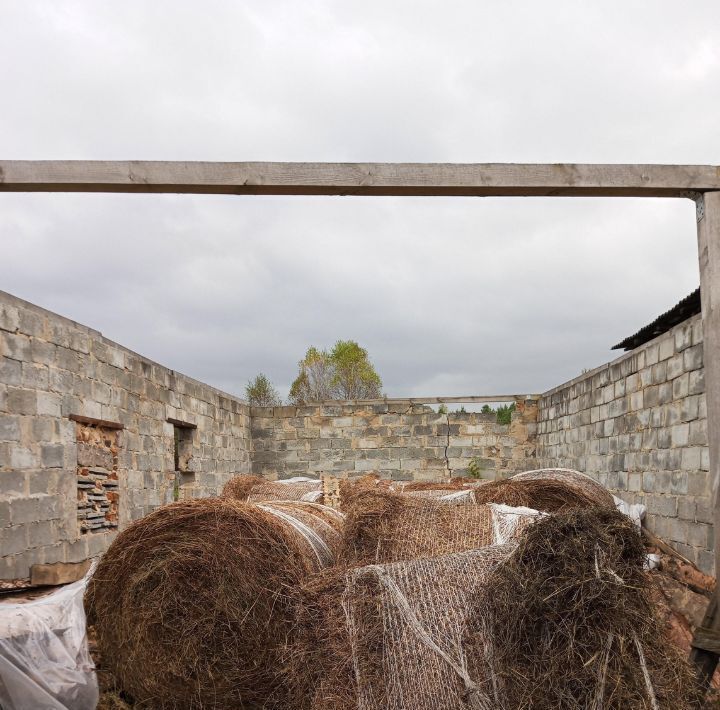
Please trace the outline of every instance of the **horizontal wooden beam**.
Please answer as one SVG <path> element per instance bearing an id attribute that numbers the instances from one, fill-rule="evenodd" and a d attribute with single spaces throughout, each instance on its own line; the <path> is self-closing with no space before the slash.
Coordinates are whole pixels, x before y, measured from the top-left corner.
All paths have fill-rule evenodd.
<path id="1" fill-rule="evenodd" d="M 100 419 L 89 417 L 82 415 L 71 414 L 67 417 L 74 422 L 92 426 L 96 426 L 108 429 L 115 429 L 119 430 L 124 429 L 124 425 L 121 423 Z"/>
<path id="2" fill-rule="evenodd" d="M 372 405 L 385 404 L 393 406 L 408 406 L 416 404 L 450 404 L 459 403 L 463 404 L 480 403 L 513 402 L 539 399 L 542 395 L 536 394 L 515 394 L 513 395 L 483 395 L 436 397 L 387 398 L 347 400 L 327 400 L 320 402 L 308 402 L 307 406 L 322 405 L 334 406 L 347 405 Z"/>
<path id="3" fill-rule="evenodd" d="M 343 163 L 213 162 L 147 161 L 0 161 L 0 192 L 73 192 L 174 193 L 255 195 L 472 196 L 619 196 L 642 197 L 693 197 L 688 193 L 720 190 L 720 167 L 681 165 L 555 164 Z"/>

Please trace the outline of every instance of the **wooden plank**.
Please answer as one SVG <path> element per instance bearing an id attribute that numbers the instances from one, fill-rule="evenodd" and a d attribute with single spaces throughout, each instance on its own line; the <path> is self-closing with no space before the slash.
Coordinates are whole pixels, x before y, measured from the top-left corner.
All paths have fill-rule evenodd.
<path id="1" fill-rule="evenodd" d="M 698 627 L 695 632 L 691 644 L 693 648 L 701 649 L 716 655 L 720 655 L 720 633 L 716 630 L 703 627 Z"/>
<path id="2" fill-rule="evenodd" d="M 197 429 L 197 424 L 187 422 L 173 418 L 168 417 L 166 421 L 171 424 L 180 428 L 193 429 Z"/>
<path id="3" fill-rule="evenodd" d="M 0 161 L 0 191 L 27 192 L 92 192 L 278 195 L 505 196 L 594 196 L 683 197 L 687 191 L 720 190 L 720 168 L 716 166 L 675 165 L 522 164 L 373 163 L 194 162 L 167 161 Z"/>
<path id="4" fill-rule="evenodd" d="M 89 417 L 83 415 L 69 414 L 68 418 L 79 423 L 111 429 L 124 429 L 124 425 L 121 423 Z"/>
<path id="5" fill-rule="evenodd" d="M 698 203 L 698 246 L 700 270 L 705 386 L 706 393 L 710 480 L 714 505 L 714 531 L 716 556 L 720 554 L 720 359 L 720 261 L 720 192 L 707 192 Z M 696 666 L 707 688 L 717 665 L 719 651 L 701 647 L 693 647 L 691 658 Z M 720 633 L 720 585 L 718 583 L 702 624 L 703 628 Z M 716 576 L 718 567 L 716 558 Z"/>
<path id="6" fill-rule="evenodd" d="M 390 406 L 410 406 L 416 404 L 445 404 L 460 403 L 464 404 L 479 403 L 512 402 L 538 399 L 542 396 L 538 394 L 517 395 L 500 394 L 502 395 L 482 395 L 435 397 L 387 398 L 347 400 L 325 400 L 321 402 L 308 402 L 307 406 L 324 405 L 331 406 L 354 405 L 381 405 L 386 404 Z"/>

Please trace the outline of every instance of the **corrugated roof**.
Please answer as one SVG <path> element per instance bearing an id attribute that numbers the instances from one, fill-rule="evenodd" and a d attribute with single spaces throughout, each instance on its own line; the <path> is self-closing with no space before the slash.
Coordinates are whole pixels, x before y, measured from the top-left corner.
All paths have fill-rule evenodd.
<path id="1" fill-rule="evenodd" d="M 683 299 L 671 309 L 661 315 L 652 322 L 616 345 L 611 349 L 623 349 L 627 351 L 632 350 L 662 334 L 691 317 L 701 312 L 700 287 Z"/>

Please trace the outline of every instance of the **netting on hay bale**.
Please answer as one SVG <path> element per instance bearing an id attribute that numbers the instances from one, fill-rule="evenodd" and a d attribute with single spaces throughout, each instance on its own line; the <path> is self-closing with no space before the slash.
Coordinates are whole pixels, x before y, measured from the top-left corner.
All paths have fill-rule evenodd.
<path id="1" fill-rule="evenodd" d="M 304 710 L 407 710 L 446 710 L 466 708 L 488 710 L 604 708 L 608 710 L 678 708 L 699 708 L 691 665 L 667 641 L 653 611 L 648 580 L 642 569 L 644 550 L 635 526 L 617 511 L 594 509 L 543 517 L 515 544 L 429 558 L 321 573 L 305 588 L 301 641 L 292 657 L 303 672 L 294 674 L 296 702 Z"/>
<path id="2" fill-rule="evenodd" d="M 287 708 L 286 683 L 280 671 L 280 652 L 294 626 L 298 589 L 311 575 L 333 561 L 339 538 L 340 518 L 311 503 L 292 502 L 251 505 L 228 499 L 194 499 L 165 506 L 137 521 L 120 534 L 102 558 L 90 582 L 86 598 L 87 615 L 95 625 L 99 651 L 121 688 L 142 707 L 163 708 Z"/>
<path id="3" fill-rule="evenodd" d="M 245 502 L 258 502 L 282 500 L 299 500 L 322 503 L 322 480 L 300 477 L 275 481 L 269 481 L 258 476 L 245 474 L 232 477 L 223 487 L 222 496 Z"/>
<path id="4" fill-rule="evenodd" d="M 472 490 L 476 503 L 501 503 L 513 506 L 527 506 L 543 512 L 554 513 L 579 508 L 595 507 L 616 508 L 612 495 L 591 479 L 579 480 L 571 476 L 558 476 L 551 475 L 536 477 L 526 477 L 522 474 L 506 479 L 491 481 Z"/>
<path id="5" fill-rule="evenodd" d="M 336 570 L 320 574 L 306 586 L 301 618 L 303 633 L 291 656 L 289 674 L 293 679 L 297 707 L 303 710 L 407 710 L 455 710 L 459 708 L 491 708 L 491 678 L 487 674 L 482 678 L 470 676 L 464 640 L 470 630 L 468 613 L 472 597 L 483 590 L 483 582 L 491 570 L 511 553 L 513 545 L 495 545 L 483 549 L 409 561 L 365 566 L 344 572 Z"/>
<path id="6" fill-rule="evenodd" d="M 418 499 L 384 490 L 358 488 L 345 498 L 344 510 L 346 515 L 338 558 L 341 565 L 352 566 L 392 562 L 435 556 L 485 547 L 489 545 L 511 540 L 540 515 L 537 511 L 525 508 L 517 510 L 501 505 L 449 505 L 443 501 Z"/>
<path id="7" fill-rule="evenodd" d="M 468 479 L 460 477 L 455 477 L 445 481 L 399 481 L 392 484 L 392 489 L 401 492 L 425 491 L 434 490 L 445 490 L 449 491 L 463 489 L 468 485 Z"/>
<path id="8" fill-rule="evenodd" d="M 554 481 L 565 484 L 569 487 L 580 491 L 589 499 L 595 500 L 597 505 L 609 507 L 615 507 L 614 499 L 611 493 L 603 486 L 587 474 L 572 469 L 556 468 L 547 468 L 522 472 L 513 475 L 511 480 L 520 481 Z"/>

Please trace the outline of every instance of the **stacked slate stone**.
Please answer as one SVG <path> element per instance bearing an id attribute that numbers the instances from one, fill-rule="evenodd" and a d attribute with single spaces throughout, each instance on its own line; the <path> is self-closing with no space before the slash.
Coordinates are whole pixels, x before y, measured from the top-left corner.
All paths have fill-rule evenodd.
<path id="1" fill-rule="evenodd" d="M 78 441 L 77 493 L 78 505 L 78 517 L 81 533 L 102 532 L 118 527 L 118 499 L 119 499 L 117 431 L 90 425 L 78 424 L 77 436 Z"/>

